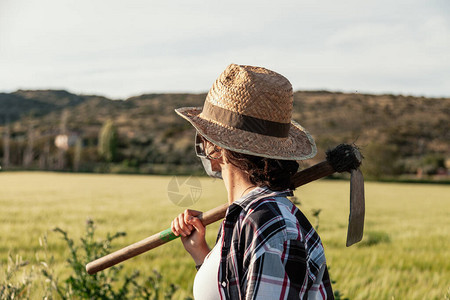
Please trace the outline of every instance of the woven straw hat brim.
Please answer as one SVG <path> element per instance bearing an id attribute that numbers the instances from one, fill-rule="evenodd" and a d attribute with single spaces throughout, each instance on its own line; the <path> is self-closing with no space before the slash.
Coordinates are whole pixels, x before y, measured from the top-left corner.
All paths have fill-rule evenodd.
<path id="1" fill-rule="evenodd" d="M 200 114 L 203 108 L 201 107 L 185 107 L 176 109 L 176 113 L 191 123 L 201 135 L 214 144 L 223 148 L 236 152 L 275 159 L 290 160 L 305 160 L 314 157 L 317 152 L 315 142 L 308 132 L 299 124 L 292 120 L 291 122 L 289 133 L 287 138 L 282 138 L 263 135 L 225 126 L 214 121 L 203 118 Z"/>

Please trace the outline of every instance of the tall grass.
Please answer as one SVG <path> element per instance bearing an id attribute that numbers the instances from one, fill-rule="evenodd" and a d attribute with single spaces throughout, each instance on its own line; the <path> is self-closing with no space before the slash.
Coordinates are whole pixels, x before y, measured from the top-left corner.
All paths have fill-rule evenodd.
<path id="1" fill-rule="evenodd" d="M 300 207 L 314 225 L 314 213 L 320 208 L 320 232 L 325 248 L 331 275 L 337 282 L 334 287 L 349 299 L 441 299 L 448 295 L 450 272 L 450 217 L 450 185 L 423 185 L 366 182 L 366 217 L 365 236 L 362 244 L 346 248 L 345 244 L 349 202 L 349 183 L 345 181 L 329 181 L 321 180 L 296 189 L 296 197 L 302 203 Z M 38 264 L 35 254 L 40 252 L 39 238 L 48 234 L 48 251 L 54 258 L 55 271 L 62 276 L 68 272 L 66 261 L 70 254 L 63 240 L 50 229 L 57 227 L 63 228 L 72 237 L 82 236 L 85 229 L 85 222 L 88 217 L 96 221 L 98 236 L 105 236 L 109 232 L 125 231 L 127 235 L 115 241 L 114 250 L 146 237 L 170 226 L 171 219 L 184 209 L 173 204 L 167 197 L 167 186 L 171 177 L 44 173 L 24 173 L 0 173 L 0 259 L 2 270 L 8 265 L 8 253 L 18 254 L 32 266 Z M 153 274 L 153 268 L 180 287 L 176 295 L 181 298 L 190 296 L 195 272 L 194 263 L 178 241 L 174 241 L 123 263 L 123 272 L 129 274 L 137 270 L 142 274 Z M 191 209 L 206 210 L 226 202 L 226 193 L 221 181 L 201 177 L 202 193 L 199 201 Z M 212 224 L 207 231 L 207 241 L 213 245 L 219 224 Z M 44 292 L 37 284 L 32 291 L 32 297 L 41 299 Z"/>

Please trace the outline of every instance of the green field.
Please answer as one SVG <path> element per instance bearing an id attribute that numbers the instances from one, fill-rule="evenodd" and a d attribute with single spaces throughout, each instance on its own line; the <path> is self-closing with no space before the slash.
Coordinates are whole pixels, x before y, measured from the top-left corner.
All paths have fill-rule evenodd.
<path id="1" fill-rule="evenodd" d="M 323 240 L 332 279 L 336 281 L 334 288 L 350 299 L 445 299 L 450 285 L 450 185 L 376 183 L 366 182 L 366 219 L 364 244 L 345 248 L 348 213 L 349 183 L 345 181 L 331 181 L 321 180 L 297 189 L 295 194 L 301 202 L 300 208 L 314 224 L 312 209 L 321 209 L 319 232 Z M 36 262 L 35 253 L 41 251 L 38 239 L 47 233 L 50 254 L 54 255 L 60 272 L 64 272 L 65 259 L 68 255 L 63 240 L 50 230 L 57 226 L 67 231 L 72 238 L 78 238 L 84 232 L 85 222 L 88 217 L 95 221 L 99 238 L 105 236 L 107 232 L 126 231 L 127 236 L 116 241 L 115 249 L 144 238 L 169 226 L 171 219 L 184 209 L 170 202 L 167 195 L 167 187 L 171 177 L 119 175 L 99 175 L 21 172 L 17 173 L 0 173 L 0 253 L 1 269 L 5 269 L 8 253 L 21 255 L 25 260 Z M 136 269 L 149 274 L 154 267 L 166 278 L 180 286 L 179 297 L 190 295 L 195 272 L 194 264 L 183 248 L 179 240 L 124 262 L 126 273 Z M 192 208 L 206 210 L 226 202 L 226 192 L 221 181 L 208 178 L 201 178 L 202 191 L 201 198 Z M 207 235 L 210 246 L 214 243 L 218 225 L 210 226 Z M 35 298 L 43 298 L 36 289 Z"/>

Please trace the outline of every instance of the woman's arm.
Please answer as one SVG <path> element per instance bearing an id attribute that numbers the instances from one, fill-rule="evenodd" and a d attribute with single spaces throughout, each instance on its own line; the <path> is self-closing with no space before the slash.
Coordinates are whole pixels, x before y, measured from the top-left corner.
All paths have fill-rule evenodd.
<path id="1" fill-rule="evenodd" d="M 206 256 L 210 251 L 205 239 L 205 228 L 202 223 L 200 219 L 195 217 L 202 213 L 199 211 L 187 209 L 179 215 L 172 221 L 171 226 L 172 232 L 177 236 L 181 235 L 181 240 L 184 246 L 184 247 L 194 260 L 196 265 L 202 264 Z"/>

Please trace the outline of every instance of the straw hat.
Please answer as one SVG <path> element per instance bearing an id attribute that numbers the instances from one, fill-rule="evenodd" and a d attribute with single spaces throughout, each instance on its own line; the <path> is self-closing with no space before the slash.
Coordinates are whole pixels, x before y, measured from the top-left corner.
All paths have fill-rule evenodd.
<path id="1" fill-rule="evenodd" d="M 203 107 L 189 107 L 179 108 L 174 111 L 190 122 L 202 136 L 214 144 L 223 148 L 246 154 L 277 159 L 292 160 L 301 160 L 312 158 L 317 152 L 313 138 L 303 127 L 291 119 L 293 100 L 293 91 L 290 82 L 283 76 L 266 68 L 231 64 L 226 69 L 214 83 L 207 96 Z"/>

